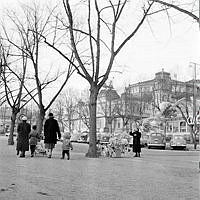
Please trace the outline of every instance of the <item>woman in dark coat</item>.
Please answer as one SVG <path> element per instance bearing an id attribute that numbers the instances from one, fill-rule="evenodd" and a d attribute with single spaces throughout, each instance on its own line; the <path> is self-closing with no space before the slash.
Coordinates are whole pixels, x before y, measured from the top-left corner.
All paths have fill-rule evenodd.
<path id="1" fill-rule="evenodd" d="M 22 117 L 22 122 L 18 124 L 17 131 L 18 134 L 17 139 L 17 147 L 16 145 L 17 155 L 18 155 L 21 150 L 20 158 L 21 157 L 25 157 L 25 151 L 28 151 L 29 149 L 29 134 L 31 130 L 31 126 L 30 124 L 25 121 L 27 121 L 27 117 L 23 116 L 25 117 Z"/>
<path id="2" fill-rule="evenodd" d="M 55 145 L 57 142 L 57 134 L 59 139 L 61 138 L 61 135 L 59 127 L 57 120 L 54 119 L 53 113 L 49 113 L 49 119 L 46 120 L 44 126 L 44 137 L 45 137 L 44 139 L 45 147 L 47 150 L 48 154 L 48 158 L 51 158 L 52 154 L 52 151 L 55 146 Z"/>
<path id="3" fill-rule="evenodd" d="M 135 157 L 140 157 L 141 147 L 140 143 L 141 133 L 140 134 L 138 127 L 134 132 L 130 132 L 130 135 L 133 136 L 133 152 L 135 152 L 134 158 Z"/>

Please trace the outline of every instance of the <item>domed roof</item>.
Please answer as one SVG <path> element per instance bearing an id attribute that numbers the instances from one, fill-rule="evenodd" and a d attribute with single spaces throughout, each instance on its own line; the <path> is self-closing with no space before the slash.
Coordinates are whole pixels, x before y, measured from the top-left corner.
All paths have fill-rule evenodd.
<path id="1" fill-rule="evenodd" d="M 113 89 L 113 88 L 110 88 L 106 89 L 102 89 L 99 93 L 98 98 L 102 98 L 103 97 L 107 99 L 110 99 L 111 97 L 111 100 L 119 99 L 120 97 L 116 91 L 116 90 Z"/>

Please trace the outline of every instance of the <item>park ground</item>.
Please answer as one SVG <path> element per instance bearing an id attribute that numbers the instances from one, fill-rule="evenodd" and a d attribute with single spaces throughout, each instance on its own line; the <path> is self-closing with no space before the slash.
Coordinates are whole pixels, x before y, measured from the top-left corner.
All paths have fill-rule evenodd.
<path id="1" fill-rule="evenodd" d="M 51 160 L 45 156 L 41 155 L 31 158 L 28 151 L 25 158 L 20 158 L 16 156 L 15 145 L 7 145 L 7 138 L 3 135 L 0 139 L 0 200 L 68 200 L 136 200 L 195 200 L 200 199 L 200 173 L 198 164 L 200 160 L 199 151 L 190 150 L 186 151 L 154 150 L 142 149 L 142 154 L 141 158 L 133 158 L 132 152 L 120 158 L 85 158 L 88 146 L 85 144 L 78 144 L 74 143 L 74 149 L 71 153 L 71 160 L 61 160 L 61 144 L 59 141 L 54 150 Z"/>

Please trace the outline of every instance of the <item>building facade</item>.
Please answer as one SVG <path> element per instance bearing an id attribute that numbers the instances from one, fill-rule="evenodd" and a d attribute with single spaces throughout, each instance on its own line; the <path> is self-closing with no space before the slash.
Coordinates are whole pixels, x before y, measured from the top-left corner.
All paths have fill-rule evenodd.
<path id="1" fill-rule="evenodd" d="M 159 109 L 159 105 L 163 102 L 167 102 L 174 103 L 183 99 L 187 105 L 189 116 L 193 117 L 194 113 L 194 99 L 195 97 L 196 115 L 199 112 L 200 104 L 199 100 L 200 94 L 199 88 L 200 84 L 200 80 L 191 80 L 186 82 L 175 80 L 171 78 L 170 73 L 166 72 L 162 68 L 162 71 L 155 74 L 155 78 L 154 79 L 129 85 L 126 89 L 130 95 L 140 98 L 141 102 L 140 103 L 141 114 L 141 118 L 145 118 L 145 114 L 153 117 L 157 113 Z M 190 128 L 179 112 L 176 117 L 167 120 L 166 125 L 166 129 L 167 133 L 171 134 L 177 132 L 188 133 L 190 132 Z M 194 90 L 196 90 L 196 95 L 194 98 Z"/>
<path id="2" fill-rule="evenodd" d="M 112 134 L 115 134 L 126 131 L 127 132 L 132 128 L 133 123 L 137 123 L 142 124 L 143 119 L 153 117 L 158 112 L 159 106 L 161 102 L 166 102 L 175 103 L 181 99 L 185 99 L 191 102 L 194 95 L 194 81 L 192 80 L 185 82 L 177 80 L 171 79 L 170 73 L 163 71 L 156 73 L 154 78 L 150 80 L 145 81 L 132 84 L 125 88 L 124 92 L 120 96 L 117 92 L 113 87 L 112 82 L 103 86 L 98 96 L 97 103 L 97 132 L 108 132 Z M 180 113 L 174 118 L 168 119 L 166 123 L 166 129 L 167 133 L 180 132 L 189 132 L 190 128 L 180 114 Z M 78 132 L 82 132 L 89 131 L 89 129 L 85 122 L 87 120 L 89 124 L 89 111 L 85 111 L 86 114 L 84 120 L 79 116 L 74 116 L 72 124 L 73 131 Z M 200 95 L 199 90 L 200 82 L 196 80 L 197 90 L 197 97 L 196 109 L 198 112 L 200 104 L 198 100 Z M 193 107 L 191 104 L 188 108 L 191 116 L 193 111 Z M 89 110 L 89 106 L 85 104 L 84 106 L 88 107 L 87 109 Z M 163 129 L 162 125 L 160 128 Z"/>

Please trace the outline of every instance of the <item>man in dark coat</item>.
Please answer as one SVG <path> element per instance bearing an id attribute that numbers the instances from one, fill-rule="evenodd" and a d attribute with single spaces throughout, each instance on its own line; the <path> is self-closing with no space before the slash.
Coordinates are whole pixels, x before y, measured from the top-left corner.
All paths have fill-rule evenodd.
<path id="1" fill-rule="evenodd" d="M 17 152 L 17 156 L 21 151 L 20 156 L 21 157 L 25 157 L 25 151 L 29 151 L 29 134 L 31 130 L 31 126 L 30 124 L 25 121 L 27 121 L 27 117 L 25 116 L 22 117 L 22 122 L 18 124 L 17 131 L 18 134 L 17 139 L 17 144 L 16 148 Z"/>
<path id="2" fill-rule="evenodd" d="M 61 138 L 61 135 L 58 123 L 56 119 L 54 119 L 53 113 L 49 113 L 49 119 L 46 120 L 44 126 L 44 137 L 45 137 L 44 139 L 45 147 L 47 150 L 48 154 L 48 158 L 51 158 L 53 149 L 54 148 L 56 143 L 57 143 L 57 134 L 59 139 Z"/>
<path id="3" fill-rule="evenodd" d="M 140 133 L 138 128 L 135 128 L 137 129 L 132 132 L 130 132 L 130 135 L 133 136 L 133 152 L 135 152 L 134 158 L 135 157 L 140 157 L 141 147 L 140 143 L 141 133 Z"/>

